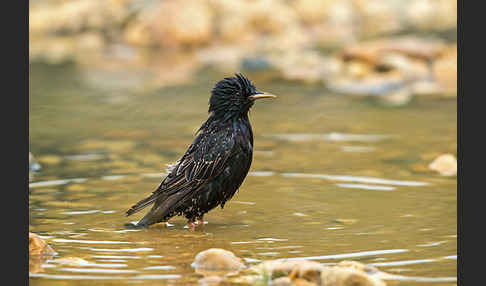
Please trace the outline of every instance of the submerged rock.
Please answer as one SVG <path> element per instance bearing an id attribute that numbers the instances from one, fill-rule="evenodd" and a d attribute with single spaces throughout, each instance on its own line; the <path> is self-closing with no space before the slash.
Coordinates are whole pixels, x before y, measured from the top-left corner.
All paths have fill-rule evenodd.
<path id="1" fill-rule="evenodd" d="M 56 253 L 42 238 L 37 235 L 33 233 L 29 232 L 29 256 L 38 255 L 53 255 Z"/>
<path id="2" fill-rule="evenodd" d="M 43 272 L 44 270 L 43 265 L 46 260 L 56 254 L 56 253 L 42 238 L 37 235 L 33 233 L 29 232 L 29 272 L 34 273 Z"/>
<path id="3" fill-rule="evenodd" d="M 217 285 L 221 282 L 224 281 L 224 277 L 223 277 L 216 275 L 210 275 L 198 280 L 198 284 L 202 286 L 208 286 Z"/>
<path id="4" fill-rule="evenodd" d="M 429 169 L 439 172 L 441 175 L 446 176 L 452 176 L 457 175 L 457 160 L 454 155 L 450 154 L 443 154 L 438 157 L 432 162 L 428 165 Z"/>

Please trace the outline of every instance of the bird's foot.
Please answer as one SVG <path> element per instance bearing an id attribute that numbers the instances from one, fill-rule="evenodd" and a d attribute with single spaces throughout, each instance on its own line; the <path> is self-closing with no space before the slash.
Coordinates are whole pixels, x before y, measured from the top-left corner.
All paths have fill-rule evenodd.
<path id="1" fill-rule="evenodd" d="M 206 222 L 208 221 L 204 221 L 203 217 L 202 216 L 197 218 L 196 219 L 197 225 L 199 226 L 203 226 L 208 223 Z"/>
<path id="2" fill-rule="evenodd" d="M 196 223 L 195 223 L 194 219 L 190 219 L 189 221 L 188 219 L 187 225 L 190 231 L 194 231 L 196 227 Z"/>
<path id="3" fill-rule="evenodd" d="M 189 219 L 187 223 L 187 227 L 192 231 L 193 231 L 197 228 L 203 227 L 205 223 L 206 225 L 207 223 L 207 221 L 204 221 L 203 217 L 199 217 L 195 219 Z"/>

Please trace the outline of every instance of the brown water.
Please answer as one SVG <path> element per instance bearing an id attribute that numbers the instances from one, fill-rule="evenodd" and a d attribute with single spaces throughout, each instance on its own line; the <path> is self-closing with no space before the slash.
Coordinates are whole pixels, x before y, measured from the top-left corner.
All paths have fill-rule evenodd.
<path id="1" fill-rule="evenodd" d="M 132 284 L 196 284 L 201 277 L 189 266 L 197 252 L 213 247 L 228 249 L 251 265 L 261 260 L 281 258 L 308 258 L 324 263 L 334 263 L 344 260 L 357 260 L 402 278 L 388 283 L 395 285 L 455 285 L 457 272 L 456 177 L 443 177 L 427 169 L 427 165 L 441 153 L 456 153 L 456 99 L 416 98 L 406 107 L 388 108 L 368 99 L 329 94 L 323 87 L 261 80 L 257 77 L 251 78 L 259 89 L 278 94 L 278 100 L 257 102 L 250 114 L 255 137 L 255 153 L 250 173 L 239 192 L 224 208 L 211 211 L 206 217 L 208 224 L 194 232 L 188 231 L 183 218 L 173 218 L 169 227 L 161 224 L 142 230 L 126 229 L 124 224 L 141 218 L 144 212 L 125 218 L 124 211 L 155 188 L 163 176 L 166 165 L 178 159 L 192 141 L 194 132 L 206 118 L 209 91 L 221 75 L 206 74 L 190 85 L 149 91 L 138 88 L 138 79 L 129 74 L 85 73 L 71 67 L 49 68 L 35 64 L 31 69 L 29 122 L 30 149 L 43 165 L 30 184 L 29 205 L 30 223 L 29 230 L 44 237 L 58 254 L 37 267 L 30 275 L 30 285 L 86 285 L 96 283 L 107 285 Z M 54 262 L 61 257 L 84 258 L 90 264 L 83 266 L 70 266 Z"/>

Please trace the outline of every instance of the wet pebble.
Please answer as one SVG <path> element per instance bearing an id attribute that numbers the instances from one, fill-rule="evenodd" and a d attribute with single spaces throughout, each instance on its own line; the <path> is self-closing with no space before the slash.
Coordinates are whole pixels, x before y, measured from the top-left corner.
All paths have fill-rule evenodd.
<path id="1" fill-rule="evenodd" d="M 54 255 L 55 253 L 51 246 L 48 245 L 46 241 L 39 236 L 33 233 L 29 232 L 29 256 L 34 255 Z"/>
<path id="2" fill-rule="evenodd" d="M 197 254 L 194 261 L 192 265 L 197 270 L 222 271 L 237 271 L 243 269 L 245 266 L 240 258 L 236 257 L 233 252 L 227 250 L 216 248 L 212 248 L 201 252 Z"/>
<path id="3" fill-rule="evenodd" d="M 457 160 L 454 155 L 450 154 L 443 154 L 438 157 L 432 162 L 428 165 L 429 169 L 439 172 L 440 175 L 445 176 L 452 176 L 457 175 Z"/>
<path id="4" fill-rule="evenodd" d="M 343 261 L 335 266 L 327 266 L 314 261 L 304 260 L 293 261 L 277 260 L 269 260 L 261 263 L 250 268 L 250 270 L 259 274 L 260 281 L 264 277 L 269 277 L 272 281 L 272 285 L 315 285 L 338 286 L 386 286 L 385 282 L 382 279 L 386 278 L 388 274 L 382 272 L 371 266 L 365 265 L 359 262 L 353 261 Z"/>

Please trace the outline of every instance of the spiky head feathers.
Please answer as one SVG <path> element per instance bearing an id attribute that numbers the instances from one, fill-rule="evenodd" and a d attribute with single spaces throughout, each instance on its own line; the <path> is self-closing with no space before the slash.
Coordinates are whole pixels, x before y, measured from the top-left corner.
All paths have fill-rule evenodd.
<path id="1" fill-rule="evenodd" d="M 209 112 L 213 112 L 215 116 L 221 116 L 225 119 L 242 114 L 246 114 L 255 101 L 250 96 L 260 93 L 250 81 L 245 76 L 238 72 L 234 77 L 228 77 L 218 82 L 213 89 L 211 95 L 209 102 Z"/>

